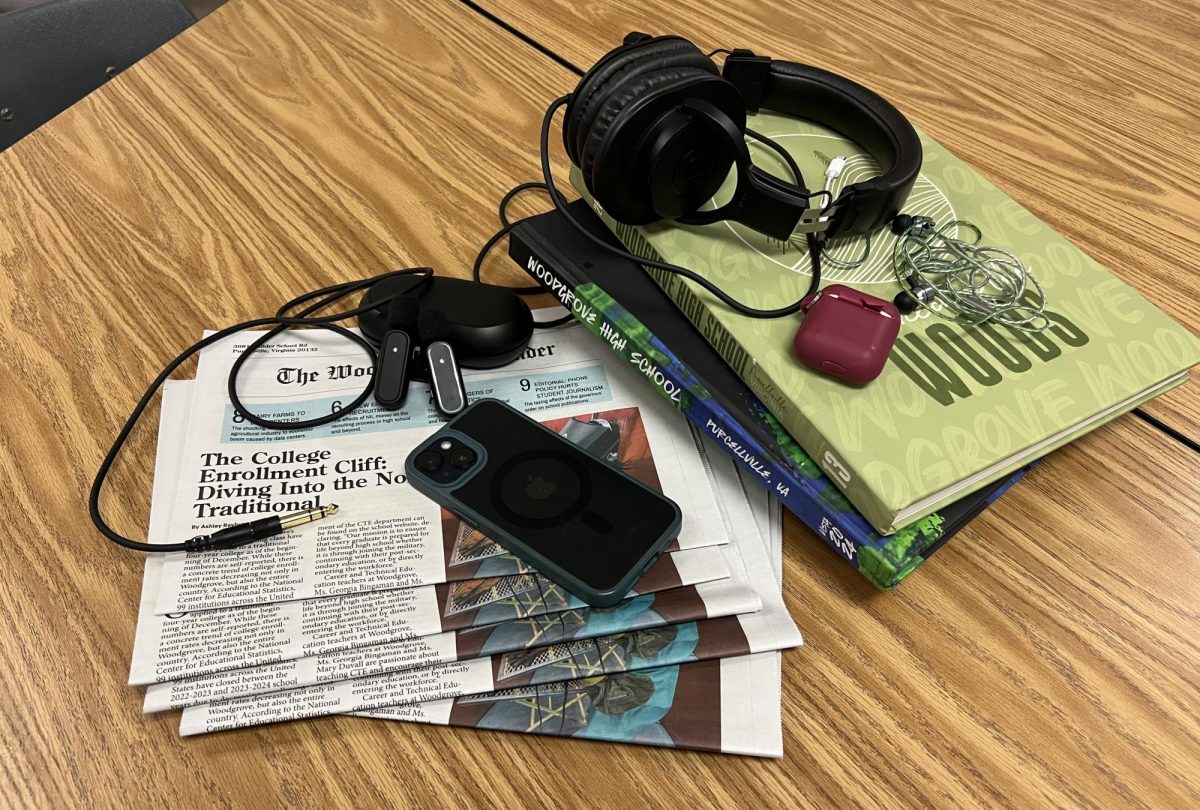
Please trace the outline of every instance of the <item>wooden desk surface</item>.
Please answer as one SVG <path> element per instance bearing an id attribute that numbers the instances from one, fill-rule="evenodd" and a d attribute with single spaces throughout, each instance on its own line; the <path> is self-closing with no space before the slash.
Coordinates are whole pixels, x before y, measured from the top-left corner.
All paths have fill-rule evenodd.
<path id="1" fill-rule="evenodd" d="M 463 275 L 493 224 L 502 191 L 536 175 L 534 136 L 545 103 L 574 86 L 570 70 L 465 4 L 236 0 L 0 157 L 0 323 L 5 551 L 0 556 L 0 795 L 13 805 L 454 804 L 900 803 L 1194 807 L 1200 802 L 1200 711 L 1197 588 L 1200 583 L 1200 457 L 1155 428 L 1129 416 L 1055 454 L 892 594 L 879 594 L 794 519 L 787 522 L 785 597 L 808 642 L 784 656 L 785 760 L 767 761 L 337 717 L 179 740 L 176 715 L 141 716 L 141 693 L 126 686 L 142 560 L 99 539 L 86 517 L 85 494 L 96 466 L 146 380 L 200 329 L 262 313 L 298 290 L 416 262 Z M 486 8 L 567 62 L 585 66 L 628 29 L 683 32 L 708 45 L 744 44 L 834 67 L 882 90 L 930 132 L 1185 323 L 1196 324 L 1200 243 L 1194 229 L 1200 160 L 1192 133 L 1197 105 L 1196 19 L 1164 0 L 1140 5 L 1002 2 L 971 13 L 937 2 L 903 7 L 876 1 L 841 5 L 836 26 L 803 17 L 790 3 L 740 3 L 719 14 L 694 2 L 571 5 L 488 0 Z M 138 434 L 105 502 L 119 529 L 136 534 L 145 526 L 154 430 Z M 1200 402 L 1194 382 L 1152 406 L 1152 413 L 1186 434 L 1198 436 Z M 963 31 L 954 49 L 938 48 L 949 30 Z"/>

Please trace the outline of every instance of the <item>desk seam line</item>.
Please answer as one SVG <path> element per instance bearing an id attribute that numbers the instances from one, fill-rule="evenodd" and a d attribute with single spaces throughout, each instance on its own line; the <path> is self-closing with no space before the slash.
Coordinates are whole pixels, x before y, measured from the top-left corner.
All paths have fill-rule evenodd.
<path id="1" fill-rule="evenodd" d="M 461 4 L 488 20 L 562 66 L 579 76 L 583 75 L 584 71 L 576 65 L 536 40 L 496 14 L 484 8 L 472 0 L 458 0 Z"/>

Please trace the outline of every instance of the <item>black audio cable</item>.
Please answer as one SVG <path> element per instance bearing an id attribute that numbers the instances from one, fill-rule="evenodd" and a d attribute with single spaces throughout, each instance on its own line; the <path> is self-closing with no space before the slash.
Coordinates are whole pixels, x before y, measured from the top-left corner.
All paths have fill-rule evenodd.
<path id="1" fill-rule="evenodd" d="M 282 516 L 271 516 L 221 529 L 209 535 L 197 536 L 179 544 L 182 551 L 203 551 L 235 548 L 280 534 L 285 530 L 303 525 L 337 513 L 339 507 L 335 504 L 330 504 L 325 506 L 298 511 Z M 170 550 L 152 544 L 153 551 Z"/>
<path id="2" fill-rule="evenodd" d="M 520 221 L 509 221 L 507 208 L 519 193 L 531 190 L 548 190 L 543 182 L 527 182 L 518 185 L 508 191 L 500 201 L 498 214 L 501 225 L 500 229 L 491 236 L 478 252 L 472 268 L 472 277 L 475 282 L 481 283 L 482 264 L 495 245 L 518 225 Z M 568 314 L 549 321 L 535 321 L 533 327 L 540 329 L 551 328 L 567 324 L 574 320 L 574 315 Z M 540 285 L 527 285 L 523 286 L 506 287 L 518 295 L 525 296 L 545 294 L 546 290 Z"/>
<path id="3" fill-rule="evenodd" d="M 245 349 L 233 364 L 228 381 L 229 396 L 237 412 L 253 424 L 273 430 L 301 430 L 327 424 L 357 409 L 372 393 L 373 380 L 369 381 L 363 392 L 347 405 L 321 417 L 287 422 L 272 420 L 255 415 L 245 408 L 237 393 L 238 374 L 247 359 L 260 347 L 285 330 L 300 326 L 323 328 L 336 332 L 362 347 L 375 363 L 376 351 L 365 338 L 336 323 L 388 303 L 397 296 L 411 293 L 434 273 L 430 267 L 396 269 L 367 279 L 332 285 L 303 294 L 282 305 L 274 316 L 243 321 L 218 331 L 194 343 L 169 362 L 150 384 L 132 411 L 101 463 L 92 484 L 88 499 L 90 516 L 97 530 L 109 540 L 128 549 L 145 552 L 197 551 L 238 547 L 279 533 L 288 528 L 333 514 L 337 507 L 332 505 L 313 510 L 305 510 L 280 517 L 274 516 L 226 528 L 213 534 L 181 542 L 160 544 L 135 541 L 112 529 L 102 515 L 99 502 L 103 487 L 111 468 L 129 436 L 156 393 L 177 368 L 203 349 L 241 331 L 267 326 L 271 327 Z M 316 312 L 352 294 L 383 280 L 401 276 L 416 277 L 414 284 L 376 302 L 324 316 L 314 316 Z M 286 314 L 309 301 L 314 301 L 294 316 Z"/>

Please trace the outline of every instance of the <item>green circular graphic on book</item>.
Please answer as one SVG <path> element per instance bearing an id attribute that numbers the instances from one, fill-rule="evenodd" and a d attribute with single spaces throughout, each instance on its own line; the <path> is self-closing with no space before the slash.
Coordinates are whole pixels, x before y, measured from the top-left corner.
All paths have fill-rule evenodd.
<path id="1" fill-rule="evenodd" d="M 866 180 L 879 174 L 879 164 L 852 142 L 841 136 L 808 123 L 761 113 L 754 120 L 754 126 L 789 152 L 797 162 L 810 189 L 816 191 L 827 187 L 835 199 L 847 185 Z M 887 229 L 867 236 L 832 241 L 826 251 L 822 269 L 822 283 L 837 282 L 855 286 L 896 284 L 891 257 L 897 237 Z M 810 275 L 811 265 L 807 244 L 803 236 L 787 241 L 773 239 L 738 223 L 726 221 L 722 223 L 740 242 L 773 263 L 804 276 Z M 918 177 L 903 212 L 908 214 L 929 216 L 939 225 L 956 219 L 954 209 L 944 192 L 922 172 Z M 756 164 L 778 176 L 791 179 L 788 168 L 774 151 L 750 139 L 751 154 Z M 846 157 L 846 163 L 840 175 L 830 182 L 825 177 L 826 168 L 835 157 Z M 716 196 L 716 201 L 725 201 L 733 193 L 734 179 L 732 174 Z M 813 201 L 816 208 L 825 204 L 825 198 L 818 196 Z"/>

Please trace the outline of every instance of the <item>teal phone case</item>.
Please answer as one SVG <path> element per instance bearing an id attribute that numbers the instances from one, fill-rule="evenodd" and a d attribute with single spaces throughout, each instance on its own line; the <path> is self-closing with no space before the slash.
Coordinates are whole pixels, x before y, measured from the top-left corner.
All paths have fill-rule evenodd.
<path id="1" fill-rule="evenodd" d="M 447 509 L 589 605 L 600 607 L 610 606 L 625 598 L 638 579 L 678 535 L 682 524 L 682 514 L 677 504 L 616 467 L 589 454 L 563 437 L 497 399 L 481 399 L 471 405 L 413 450 L 404 461 L 409 483 L 420 492 Z M 662 530 L 647 543 L 643 553 L 635 549 L 627 570 L 623 570 L 612 582 L 589 582 L 588 571 L 575 571 L 549 558 L 520 537 L 517 531 L 506 528 L 457 495 L 456 490 L 468 489 L 476 476 L 487 475 L 494 489 L 498 470 L 517 456 L 495 457 L 489 452 L 487 435 L 479 435 L 482 419 L 492 420 L 496 433 L 505 432 L 505 420 L 516 419 L 522 424 L 510 423 L 508 433 L 531 427 L 553 440 L 541 439 L 551 450 L 587 460 L 580 466 L 597 465 L 597 476 L 616 476 L 623 480 L 621 485 L 633 488 L 644 505 L 648 502 L 665 517 Z M 478 461 L 452 482 L 435 481 L 417 466 L 416 461 L 423 453 L 436 449 L 446 439 L 474 450 Z M 603 550 L 598 548 L 593 556 L 598 565 Z M 622 509 L 620 504 L 607 504 L 609 511 Z M 577 566 L 587 566 L 587 560 L 580 560 Z M 459 426 L 470 426 L 470 430 L 460 430 Z"/>

